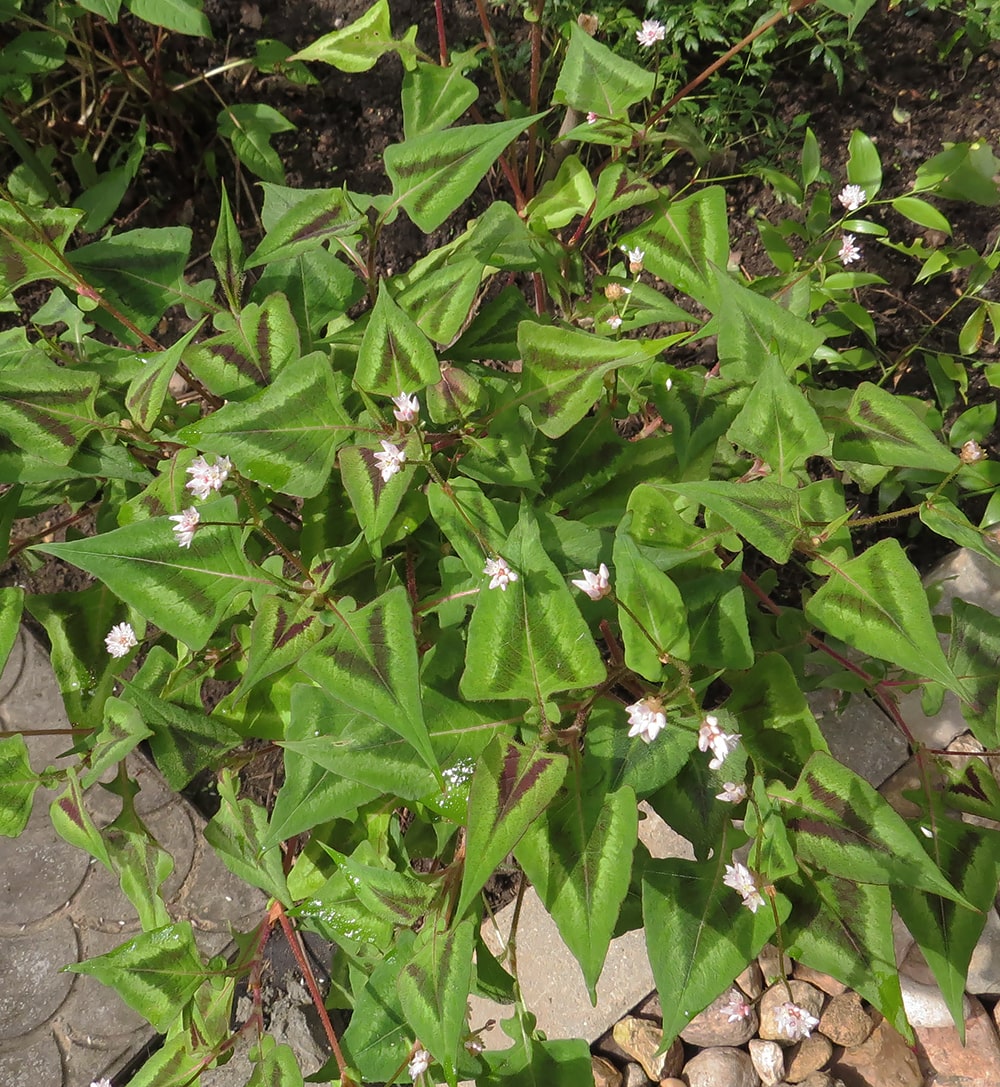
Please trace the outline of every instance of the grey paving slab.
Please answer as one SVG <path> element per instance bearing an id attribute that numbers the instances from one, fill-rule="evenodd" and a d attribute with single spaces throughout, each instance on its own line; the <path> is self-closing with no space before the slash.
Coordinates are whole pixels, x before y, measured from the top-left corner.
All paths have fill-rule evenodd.
<path id="1" fill-rule="evenodd" d="M 61 972 L 66 965 L 108 952 L 140 929 L 136 913 L 110 872 L 56 835 L 47 812 L 56 793 L 39 789 L 26 833 L 16 839 L 0 838 L 0 1087 L 88 1087 L 92 1081 L 117 1074 L 154 1037 L 151 1027 L 121 1001 L 115 992 L 89 976 Z M 267 904 L 263 895 L 234 878 L 204 843 L 202 817 L 168 788 L 154 767 L 136 753 L 126 762 L 130 776 L 141 785 L 135 806 L 162 847 L 173 856 L 175 868 L 165 885 L 168 909 L 175 920 L 191 920 L 201 952 L 207 956 L 225 952 L 231 943 L 231 926 L 247 930 L 259 921 Z M 67 727 L 63 703 L 46 655 L 30 635 L 22 631 L 0 678 L 0 728 L 25 730 L 32 765 L 37 771 L 59 763 L 68 745 L 66 736 L 30 735 L 35 730 Z M 117 799 L 97 785 L 86 796 L 87 809 L 100 827 L 117 816 Z"/>
<path id="2" fill-rule="evenodd" d="M 862 695 L 851 696 L 845 707 L 838 707 L 841 691 L 821 689 L 808 693 L 807 700 L 833 756 L 875 787 L 879 786 L 902 766 L 909 756 L 908 742 L 893 722 L 872 700 Z"/>

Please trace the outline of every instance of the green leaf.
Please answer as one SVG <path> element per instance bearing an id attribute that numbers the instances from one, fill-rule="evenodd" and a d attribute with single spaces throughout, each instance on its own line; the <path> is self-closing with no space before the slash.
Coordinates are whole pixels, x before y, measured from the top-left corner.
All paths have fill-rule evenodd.
<path id="1" fill-rule="evenodd" d="M 75 250 L 69 257 L 72 265 L 84 280 L 107 299 L 142 332 L 149 332 L 169 306 L 181 300 L 187 293 L 182 276 L 189 257 L 192 233 L 188 227 L 141 228 L 116 234 Z M 93 319 L 103 323 L 125 343 L 134 343 L 134 334 L 98 308 L 93 314 Z"/>
<path id="2" fill-rule="evenodd" d="M 436 230 L 470 195 L 509 143 L 543 115 L 537 115 L 491 124 L 474 125 L 419 135 L 387 148 L 384 154 L 385 168 L 393 184 L 393 204 L 402 206 L 414 223 L 426 233 Z"/>
<path id="3" fill-rule="evenodd" d="M 267 296 L 260 304 L 248 303 L 237 315 L 218 314 L 213 321 L 219 334 L 196 345 L 186 352 L 185 361 L 195 375 L 217 396 L 230 400 L 240 400 L 270 384 L 285 365 L 300 356 L 299 332 L 287 298 L 277 292 Z"/>
<path id="4" fill-rule="evenodd" d="M 462 329 L 479 294 L 484 268 L 483 263 L 477 258 L 447 260 L 438 268 L 416 266 L 398 281 L 408 283 L 399 295 L 399 305 L 425 334 L 440 344 L 450 344 Z"/>
<path id="5" fill-rule="evenodd" d="M 754 652 L 750 636 L 746 600 L 740 580 L 740 572 L 735 561 L 724 570 L 707 570 L 695 576 L 690 573 L 685 577 L 683 598 L 687 610 L 691 644 L 688 662 L 714 668 L 748 669 L 754 662 Z"/>
<path id="6" fill-rule="evenodd" d="M 359 352 L 354 381 L 358 388 L 388 397 L 404 392 L 411 394 L 440 379 L 440 368 L 433 346 L 412 318 L 406 314 L 392 298 L 385 283 L 381 279 L 377 300 L 369 318 Z"/>
<path id="7" fill-rule="evenodd" d="M 1000 203 L 1000 190 L 995 179 L 1000 163 L 988 141 L 979 139 L 972 142 L 958 142 L 917 167 L 915 189 L 922 191 L 931 191 L 944 198 L 992 207 Z"/>
<path id="8" fill-rule="evenodd" d="M 281 158 L 270 142 L 272 136 L 278 133 L 295 130 L 296 126 L 271 106 L 261 103 L 243 103 L 225 106 L 218 114 L 217 121 L 219 134 L 230 141 L 237 156 L 245 167 L 263 180 L 284 185 L 285 174 Z"/>
<path id="9" fill-rule="evenodd" d="M 239 472 L 256 482 L 296 497 L 314 497 L 327 485 L 338 447 L 353 433 L 354 424 L 343 408 L 340 392 L 326 353 L 314 352 L 285 366 L 269 387 L 242 402 L 229 404 L 177 433 L 177 439 L 198 448 L 229 456 Z"/>
<path id="10" fill-rule="evenodd" d="M 869 783 L 823 752 L 816 752 L 806 765 L 795 788 L 790 790 L 774 782 L 767 790 L 773 798 L 786 805 L 786 825 L 792 833 L 796 856 L 805 864 L 857 882 L 915 888 L 970 906 L 960 891 L 956 890 L 927 855 L 905 822 Z"/>
<path id="11" fill-rule="evenodd" d="M 655 73 L 624 59 L 575 24 L 571 28 L 570 44 L 553 93 L 553 102 L 571 106 L 582 113 L 595 112 L 601 117 L 610 118 L 624 114 L 630 106 L 651 96 L 655 85 Z"/>
<path id="12" fill-rule="evenodd" d="M 960 695 L 964 695 L 963 687 L 948 664 L 938 640 L 926 595 L 917 572 L 896 539 L 886 537 L 857 558 L 833 566 L 830 577 L 805 604 L 805 613 L 809 621 L 863 653 L 888 661 L 919 676 L 934 679 Z"/>
<path id="13" fill-rule="evenodd" d="M 288 205 L 268 229 L 266 234 L 244 265 L 249 269 L 315 251 L 327 242 L 331 242 L 331 251 L 335 252 L 343 245 L 352 245 L 365 223 L 363 215 L 354 205 L 346 189 L 323 189 L 309 191 L 291 190 Z M 273 186 L 270 195 L 274 194 Z"/>
<path id="14" fill-rule="evenodd" d="M 406 139 L 447 128 L 455 121 L 475 102 L 479 95 L 478 87 L 463 75 L 465 64 L 454 60 L 447 67 L 419 61 L 411 70 L 404 73 L 401 93 L 404 133 Z"/>
<path id="15" fill-rule="evenodd" d="M 356 612 L 339 615 L 337 624 L 329 635 L 305 654 L 299 664 L 300 669 L 341 701 L 395 732 L 413 747 L 436 774 L 438 769 L 422 714 L 418 662 L 411 607 L 405 589 L 397 586 Z"/>
<path id="16" fill-rule="evenodd" d="M 31 814 L 33 797 L 41 782 L 40 776 L 32 770 L 28 758 L 27 746 L 21 733 L 10 736 L 0 737 L 0 835 L 15 838 L 22 833 Z"/>
<path id="17" fill-rule="evenodd" d="M 304 1087 L 304 1082 L 295 1050 L 288 1044 L 277 1044 L 272 1036 L 265 1034 L 260 1040 L 257 1050 L 257 1057 L 251 1077 L 247 1082 L 246 1087 Z"/>
<path id="18" fill-rule="evenodd" d="M 740 412 L 727 433 L 730 440 L 758 457 L 770 467 L 774 481 L 782 486 L 795 486 L 797 478 L 803 473 L 808 457 L 828 455 L 830 448 L 830 441 L 815 411 L 797 386 L 789 380 L 780 364 L 770 357 L 757 372 L 757 378 Z"/>
<path id="19" fill-rule="evenodd" d="M 893 888 L 893 901 L 905 925 L 918 944 L 932 970 L 964 1044 L 965 1020 L 963 1005 L 968 966 L 994 903 L 1000 871 L 1000 833 L 950 818 L 937 805 L 936 818 L 928 824 L 932 834 L 921 842 L 933 861 L 973 907 L 967 908 L 939 895 L 923 894 L 909 887 Z"/>
<path id="20" fill-rule="evenodd" d="M 268 818 L 264 809 L 249 799 L 238 799 L 236 793 L 237 778 L 228 767 L 218 776 L 217 785 L 221 807 L 205 827 L 205 838 L 228 869 L 241 880 L 262 889 L 272 898 L 290 906 L 291 901 L 282 866 L 282 852 L 275 844 L 266 849 L 263 845 Z"/>
<path id="21" fill-rule="evenodd" d="M 915 197 L 904 197 L 895 198 L 891 203 L 893 209 L 911 221 L 922 227 L 942 232 L 948 236 L 953 232 L 948 220 L 937 208 L 925 201 Z"/>
<path id="22" fill-rule="evenodd" d="M 158 767 L 173 789 L 180 790 L 201 770 L 219 765 L 227 751 L 240 743 L 241 736 L 216 716 L 192 711 L 150 693 L 134 682 L 124 682 L 126 698 L 133 704 L 153 733 L 149 744 Z"/>
<path id="23" fill-rule="evenodd" d="M 414 926 L 428 914 L 435 895 L 434 889 L 418 879 L 411 871 L 399 871 L 366 863 L 354 856 L 349 857 L 325 845 L 324 849 L 335 862 L 363 906 L 379 919 L 395 926 Z M 432 925 L 420 931 L 429 932 Z"/>
<path id="24" fill-rule="evenodd" d="M 644 250 L 644 265 L 647 271 L 694 298 L 714 312 L 718 309 L 718 286 L 716 272 L 726 270 L 730 251 L 725 190 L 720 186 L 710 186 L 685 199 L 671 202 L 663 213 L 652 218 L 638 230 L 626 236 L 621 243 L 628 248 L 638 247 Z"/>
<path id="25" fill-rule="evenodd" d="M 487 1049 L 481 1056 L 489 1071 L 476 1077 L 477 1087 L 578 1087 L 588 1084 L 593 1075 L 591 1056 L 586 1042 L 582 1039 L 560 1040 L 539 1040 L 533 1036 L 534 1018 L 527 1014 L 520 1017 L 501 1021 L 505 1032 L 518 1040 L 513 1047 L 496 1051 Z"/>
<path id="26" fill-rule="evenodd" d="M 449 929 L 437 922 L 428 923 L 417 936 L 412 957 L 401 971 L 397 984 L 401 1006 L 408 1023 L 421 1043 L 442 1067 L 449 1082 L 455 1075 L 466 1029 L 467 1003 L 471 983 L 475 925 L 471 918 L 465 918 Z"/>
<path id="27" fill-rule="evenodd" d="M 552 692 L 592 686 L 604 680 L 605 669 L 591 633 L 584 621 L 561 574 L 542 548 L 538 524 L 526 504 L 522 506 L 519 520 L 501 554 L 519 578 L 504 590 L 490 588 L 483 574 L 479 596 L 469 626 L 465 668 L 459 687 L 464 697 L 472 699 L 513 698 L 529 699 L 541 710 Z"/>
<path id="28" fill-rule="evenodd" d="M 379 761 L 380 754 L 394 757 L 401 754 L 400 766 L 389 764 L 405 781 L 419 773 L 409 748 L 385 729 L 313 685 L 298 684 L 292 689 L 290 719 L 283 743 L 285 777 L 273 809 L 270 828 L 263 841 L 265 849 L 320 824 L 342 817 L 380 795 L 393 792 L 396 780 L 381 772 L 387 764 Z M 342 757 L 334 769 L 329 768 L 331 752 Z M 382 747 L 387 732 L 395 742 Z"/>
<path id="29" fill-rule="evenodd" d="M 737 717 L 743 744 L 759 772 L 774 776 L 790 785 L 796 781 L 813 751 L 828 752 L 828 747 L 803 694 L 789 660 L 777 653 L 761 654 L 751 671 L 726 677 L 733 690 L 725 708 Z"/>
<path id="30" fill-rule="evenodd" d="M 589 171 L 575 154 L 570 154 L 562 161 L 556 176 L 546 183 L 538 194 L 528 205 L 525 210 L 528 222 L 536 229 L 554 230 L 564 227 L 575 217 L 585 215 L 596 199 L 596 191 Z"/>
<path id="31" fill-rule="evenodd" d="M 267 595 L 257 605 L 247 651 L 247 665 L 238 690 L 238 697 L 245 697 L 253 687 L 275 673 L 295 664 L 306 650 L 320 640 L 326 630 L 309 600 L 290 602 L 279 596 Z"/>
<path id="32" fill-rule="evenodd" d="M 543 433 L 552 438 L 560 437 L 583 418 L 601 396 L 605 374 L 625 366 L 649 363 L 668 344 L 667 340 L 609 340 L 577 330 L 523 321 L 518 327 L 518 349 L 523 362 L 523 390 L 521 399 L 528 404 L 536 424 Z"/>
<path id="33" fill-rule="evenodd" d="M 180 1015 L 207 975 L 197 951 L 190 922 L 184 921 L 135 936 L 108 953 L 64 968 L 69 971 L 91 975 L 115 990 L 126 1004 L 150 1022 L 156 1031 L 163 1034 Z"/>
<path id="34" fill-rule="evenodd" d="M 210 253 L 219 281 L 231 309 L 235 311 L 240 308 L 242 287 L 246 265 L 243 243 L 236 223 L 232 215 L 226 186 L 223 181 L 221 195 L 221 203 L 217 227 Z"/>
<path id="35" fill-rule="evenodd" d="M 137 17 L 148 23 L 184 34 L 208 38 L 212 37 L 210 25 L 202 9 L 201 0 L 125 0 L 127 8 Z"/>
<path id="36" fill-rule="evenodd" d="M 649 958 L 658 991 L 674 995 L 663 1007 L 663 1046 L 669 1045 L 694 1017 L 726 989 L 735 978 L 756 956 L 776 931 L 772 911 L 765 907 L 752 914 L 741 902 L 740 896 L 722 883 L 730 850 L 719 848 L 712 860 L 702 863 L 679 860 L 654 861 L 647 865 L 642 883 L 643 916 Z M 779 916 L 787 916 L 787 902 L 778 897 Z"/>
<path id="37" fill-rule="evenodd" d="M 991 562 L 1000 565 L 1000 554 L 989 532 L 972 524 L 961 510 L 946 498 L 939 495 L 921 504 L 918 515 L 923 523 L 935 533 L 953 541 L 961 547 L 967 548 L 986 558 Z"/>
<path id="38" fill-rule="evenodd" d="M 179 549 L 167 517 L 150 518 L 95 537 L 63 543 L 35 545 L 36 550 L 55 555 L 100 579 L 109 589 L 155 625 L 197 650 L 204 646 L 237 596 L 270 583 L 251 566 L 241 550 L 239 529 L 231 524 L 200 525 L 190 549 Z M 233 522 L 237 516 L 235 499 L 227 498 L 201 504 L 202 520 Z"/>
<path id="39" fill-rule="evenodd" d="M 690 653 L 686 611 L 681 594 L 676 585 L 643 554 L 630 535 L 621 532 L 616 536 L 614 548 L 614 587 L 617 599 L 620 603 L 619 621 L 625 646 L 625 662 L 628 667 L 653 682 L 660 681 L 667 658 L 676 657 L 686 661 Z"/>
<path id="40" fill-rule="evenodd" d="M 566 773 L 567 760 L 565 755 L 531 750 L 497 736 L 485 750 L 477 763 L 469 796 L 465 865 L 456 917 L 463 916 L 495 869 L 514 848 L 530 825 L 545 809 L 556 794 Z"/>
<path id="41" fill-rule="evenodd" d="M 414 935 L 405 931 L 400 933 L 363 986 L 357 994 L 350 1024 L 341 1037 L 341 1044 L 347 1062 L 360 1071 L 364 1082 L 385 1082 L 400 1068 L 404 1067 L 412 1051 L 413 1037 L 402 1011 L 397 990 L 397 980 L 412 954 Z"/>
<path id="42" fill-rule="evenodd" d="M 321 37 L 288 59 L 299 61 L 317 60 L 331 65 L 342 71 L 354 73 L 369 71 L 384 53 L 399 50 L 404 57 L 412 50 L 411 42 L 405 40 L 398 43 L 391 36 L 389 0 L 378 0 L 362 16 L 347 26 Z"/>
<path id="43" fill-rule="evenodd" d="M 949 474 L 956 466 L 956 456 L 936 439 L 924 422 L 898 397 L 868 382 L 863 382 L 854 393 L 843 417 L 836 420 L 833 453 L 834 459 L 908 468 L 927 469 Z"/>
<path id="44" fill-rule="evenodd" d="M 597 1003 L 597 986 L 622 904 L 628 891 L 638 827 L 636 796 L 628 786 L 611 791 L 600 781 L 584 780 L 584 772 L 571 773 L 566 796 L 552 803 L 529 827 L 515 851 L 516 858 L 558 927 L 563 940 L 579 963 L 593 1004 Z"/>
<path id="45" fill-rule="evenodd" d="M 100 425 L 95 406 L 99 380 L 95 374 L 53 364 L 38 352 L 31 351 L 19 359 L 7 358 L 0 360 L 0 425 L 6 437 L 21 448 L 56 464 L 67 464 L 87 434 Z"/>
<path id="46" fill-rule="evenodd" d="M 387 481 L 383 479 L 380 466 L 376 461 L 377 451 L 368 447 L 348 446 L 341 451 L 339 459 L 343 484 L 367 541 L 374 554 L 381 555 L 383 536 L 389 528 L 413 481 L 414 471 L 412 467 L 405 466 Z M 401 445 L 410 457 L 421 452 L 418 438 L 410 436 Z"/>
<path id="47" fill-rule="evenodd" d="M 850 183 L 860 186 L 865 191 L 868 201 L 873 200 L 881 187 L 882 179 L 882 169 L 878 151 L 870 138 L 859 130 L 854 130 L 849 140 L 849 154 L 847 166 L 847 178 Z"/>
<path id="48" fill-rule="evenodd" d="M 86 808 L 82 789 L 75 767 L 68 767 L 66 790 L 51 803 L 49 811 L 53 827 L 61 837 L 75 847 L 83 850 L 98 860 L 109 870 L 114 870 L 105 840 Z"/>
<path id="49" fill-rule="evenodd" d="M 103 706 L 104 721 L 96 735 L 91 749 L 88 769 L 82 778 L 83 788 L 89 788 L 98 782 L 107 770 L 121 761 L 143 740 L 152 736 L 153 732 L 144 722 L 140 713 L 133 705 L 116 697 L 108 697 Z"/>
<path id="50" fill-rule="evenodd" d="M 802 185 L 804 190 L 809 188 L 818 177 L 821 169 L 821 155 L 818 141 L 812 129 L 806 127 L 801 158 Z"/>
<path id="51" fill-rule="evenodd" d="M 702 505 L 720 517 L 753 546 L 781 565 L 787 562 L 796 543 L 804 533 L 798 491 L 762 480 L 742 483 L 705 481 L 696 483 L 669 485 L 664 488 Z"/>
<path id="52" fill-rule="evenodd" d="M 809 967 L 832 975 L 863 996 L 902 1034 L 909 1034 L 896 967 L 892 928 L 892 901 L 888 888 L 802 869 L 794 880 L 783 880 L 780 887 L 792 901 L 792 912 L 785 930 L 786 949 L 789 954 Z"/>
<path id="53" fill-rule="evenodd" d="M 164 351 L 140 358 L 144 368 L 138 372 L 129 385 L 125 398 L 125 405 L 132 418 L 141 429 L 147 432 L 151 431 L 159 418 L 168 390 L 170 381 L 181 361 L 181 356 L 201 328 L 203 322 L 198 322 L 189 332 Z"/>
<path id="54" fill-rule="evenodd" d="M 949 662 L 955 673 L 960 678 L 965 692 L 962 705 L 962 711 L 975 737 L 988 749 L 1000 746 L 1000 646 L 1000 617 L 956 596 L 952 602 L 952 630 L 949 648 Z"/>
<path id="55" fill-rule="evenodd" d="M 478 578 L 483 572 L 484 560 L 482 540 L 497 553 L 502 550 L 506 536 L 505 530 L 495 507 L 475 481 L 457 476 L 447 484 L 432 482 L 426 487 L 431 515 L 470 573 Z"/>
<path id="56" fill-rule="evenodd" d="M 984 302 L 976 307 L 963 324 L 959 334 L 958 343 L 960 353 L 966 355 L 974 355 L 979 349 L 982 343 L 987 306 Z"/>
<path id="57" fill-rule="evenodd" d="M 0 200 L 0 269 L 4 273 L 0 277 L 0 298 L 6 297 L 17 288 L 39 280 L 53 280 L 72 286 L 72 278 L 60 256 L 83 213 L 78 209 L 22 207 L 7 200 Z"/>

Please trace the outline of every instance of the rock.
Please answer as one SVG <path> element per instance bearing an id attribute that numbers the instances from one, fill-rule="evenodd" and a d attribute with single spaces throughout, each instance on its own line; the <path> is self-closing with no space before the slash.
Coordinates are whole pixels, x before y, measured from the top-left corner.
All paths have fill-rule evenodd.
<path id="1" fill-rule="evenodd" d="M 638 1062 L 649 1079 L 654 1081 L 675 1075 L 683 1065 L 683 1046 L 678 1038 L 665 1053 L 658 1053 L 663 1037 L 662 1028 L 652 1021 L 631 1016 L 627 1016 L 614 1025 L 613 1038 L 629 1057 Z"/>
<path id="2" fill-rule="evenodd" d="M 793 968 L 793 977 L 800 980 L 805 981 L 831 996 L 837 996 L 847 991 L 847 985 L 828 975 L 796 961 Z"/>
<path id="3" fill-rule="evenodd" d="M 814 1033 L 808 1038 L 804 1039 L 789 1052 L 787 1062 L 786 1080 L 791 1084 L 801 1083 L 820 1070 L 830 1061 L 833 1053 L 833 1044 L 823 1033 Z"/>
<path id="4" fill-rule="evenodd" d="M 952 1076 L 936 1075 L 927 1081 L 924 1087 L 984 1087 L 979 1082 L 964 1076 Z"/>
<path id="5" fill-rule="evenodd" d="M 835 758 L 877 788 L 907 760 L 909 753 L 907 741 L 889 718 L 873 700 L 861 695 L 852 695 L 844 707 L 840 701 L 841 692 L 831 689 L 818 689 L 807 694 L 806 698 L 818 726 Z"/>
<path id="6" fill-rule="evenodd" d="M 969 968 L 966 989 L 970 994 L 978 996 L 1000 996 L 1000 916 L 995 908 L 989 911 L 985 927 L 972 956 Z"/>
<path id="7" fill-rule="evenodd" d="M 811 1074 L 799 1083 L 797 1087 L 845 1087 L 844 1083 L 827 1072 L 817 1071 Z"/>
<path id="8" fill-rule="evenodd" d="M 798 1039 L 790 1039 L 778 1026 L 775 1016 L 775 1010 L 789 1000 L 789 989 L 791 993 L 791 1001 L 819 1020 L 823 1008 L 824 994 L 813 986 L 803 981 L 793 980 L 786 985 L 782 982 L 775 983 L 763 994 L 759 1007 L 760 1021 L 759 1034 L 761 1038 L 778 1042 L 785 1045 L 790 1045 Z"/>
<path id="9" fill-rule="evenodd" d="M 753 1065 L 765 1087 L 773 1087 L 781 1081 L 785 1070 L 784 1050 L 776 1042 L 759 1039 L 754 1039 L 749 1042 L 749 1053 Z"/>
<path id="10" fill-rule="evenodd" d="M 792 960 L 786 954 L 783 959 L 784 975 L 779 967 L 778 949 L 773 945 L 767 944 L 762 950 L 758 956 L 757 962 L 762 973 L 765 985 L 770 985 L 783 976 L 790 976 L 792 972 Z"/>
<path id="11" fill-rule="evenodd" d="M 842 1079 L 846 1087 L 922 1087 L 923 1077 L 916 1057 L 900 1034 L 891 1027 L 888 1022 L 882 1021 L 862 1045 L 846 1050 L 827 1070 L 833 1076 Z"/>
<path id="12" fill-rule="evenodd" d="M 762 972 L 757 962 L 751 962 L 735 980 L 735 984 L 753 1001 L 757 1000 L 761 995 L 764 987 Z"/>
<path id="13" fill-rule="evenodd" d="M 954 1026 L 952 1016 L 937 985 L 922 984 L 901 973 L 900 982 L 904 1006 L 908 1020 L 914 1028 L 919 1027 L 936 1028 Z M 972 1010 L 968 998 L 964 998 L 964 1014 L 968 1017 Z"/>
<path id="14" fill-rule="evenodd" d="M 703 1048 L 718 1046 L 741 1046 L 756 1034 L 759 1022 L 757 1012 L 751 1008 L 748 1016 L 729 1021 L 734 1003 L 746 1005 L 746 996 L 737 986 L 731 986 L 699 1014 L 694 1017 L 680 1035 L 684 1042 Z"/>
<path id="15" fill-rule="evenodd" d="M 728 1047 L 716 1047 L 705 1049 L 693 1058 L 684 1066 L 682 1075 L 690 1087 L 759 1087 L 760 1079 L 748 1055 L 741 1050 Z"/>
<path id="16" fill-rule="evenodd" d="M 687 1087 L 683 1080 L 671 1077 L 671 1078 L 661 1080 L 659 1087 Z"/>
<path id="17" fill-rule="evenodd" d="M 623 1087 L 623 1075 L 611 1062 L 600 1056 L 591 1056 L 594 1083 L 594 1087 Z"/>
<path id="18" fill-rule="evenodd" d="M 819 1031 L 837 1045 L 852 1047 L 862 1044 L 872 1032 L 874 1025 L 871 1018 L 862 1006 L 860 996 L 852 991 L 833 997 L 828 1003 L 820 1020 Z"/>
<path id="19" fill-rule="evenodd" d="M 990 1016 L 976 998 L 966 998 L 971 1009 L 966 1019 L 966 1039 L 964 1047 L 960 1042 L 958 1032 L 952 1022 L 946 1026 L 930 1027 L 914 1025 L 917 1041 L 917 1051 L 939 1075 L 963 1076 L 985 1084 L 1000 1084 L 1000 1038 Z"/>
<path id="20" fill-rule="evenodd" d="M 649 1087 L 650 1080 L 640 1065 L 634 1062 L 629 1062 L 625 1065 L 624 1072 L 624 1087 Z"/>

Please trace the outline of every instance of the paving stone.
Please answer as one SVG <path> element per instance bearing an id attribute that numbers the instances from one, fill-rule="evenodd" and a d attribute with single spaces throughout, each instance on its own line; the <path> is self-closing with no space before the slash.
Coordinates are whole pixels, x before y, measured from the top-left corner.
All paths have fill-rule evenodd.
<path id="1" fill-rule="evenodd" d="M 0 838 L 0 1087 L 83 1087 L 126 1066 L 154 1036 L 151 1026 L 122 1002 L 114 991 L 87 975 L 61 972 L 63 966 L 108 952 L 140 929 L 134 908 L 120 891 L 115 875 L 61 839 L 51 826 L 47 808 L 56 794 L 39 789 L 25 834 L 17 839 Z M 127 760 L 128 774 L 141 785 L 135 806 L 160 845 L 174 858 L 174 871 L 165 883 L 168 908 L 175 920 L 191 919 L 202 955 L 222 954 L 231 944 L 230 925 L 248 930 L 260 920 L 267 901 L 262 893 L 233 877 L 202 839 L 203 818 L 169 788 L 149 761 L 134 753 Z M 67 727 L 62 700 L 45 652 L 22 629 L 0 680 L 0 720 L 3 728 L 26 730 L 30 762 L 37 771 L 64 761 L 69 744 L 66 735 L 30 735 L 30 730 Z M 97 786 L 86 793 L 85 804 L 99 826 L 108 824 L 120 811 L 120 799 Z M 219 1080 L 220 1087 L 245 1083 L 245 1079 Z"/>
<path id="2" fill-rule="evenodd" d="M 907 741 L 894 724 L 872 700 L 860 695 L 852 696 L 844 709 L 838 712 L 839 691 L 821 689 L 808 693 L 807 700 L 833 756 L 876 788 L 904 764 L 909 754 Z"/>

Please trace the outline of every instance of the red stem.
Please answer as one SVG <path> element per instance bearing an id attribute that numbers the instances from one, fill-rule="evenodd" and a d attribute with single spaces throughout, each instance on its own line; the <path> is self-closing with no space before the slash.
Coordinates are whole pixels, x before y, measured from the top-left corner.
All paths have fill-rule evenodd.
<path id="1" fill-rule="evenodd" d="M 442 67 L 447 66 L 447 43 L 444 19 L 443 0 L 435 0 L 435 11 L 437 28 L 439 51 L 439 62 Z"/>

